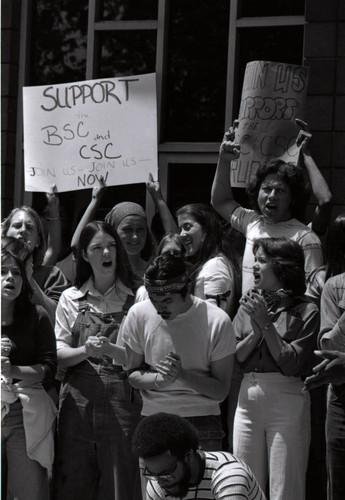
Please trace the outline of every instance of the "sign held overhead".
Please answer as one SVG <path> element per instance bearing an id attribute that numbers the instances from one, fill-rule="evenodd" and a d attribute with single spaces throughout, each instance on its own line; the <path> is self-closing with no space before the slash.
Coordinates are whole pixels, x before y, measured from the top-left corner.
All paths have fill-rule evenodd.
<path id="1" fill-rule="evenodd" d="M 24 113 L 24 147 L 25 191 L 49 192 L 51 185 L 55 184 L 58 192 L 91 188 L 98 184 L 101 175 L 108 186 L 146 182 L 150 171 L 156 179 L 158 175 L 157 152 L 157 131 L 156 82 L 155 73 L 129 77 L 111 78 L 55 85 L 24 87 L 23 91 Z"/>

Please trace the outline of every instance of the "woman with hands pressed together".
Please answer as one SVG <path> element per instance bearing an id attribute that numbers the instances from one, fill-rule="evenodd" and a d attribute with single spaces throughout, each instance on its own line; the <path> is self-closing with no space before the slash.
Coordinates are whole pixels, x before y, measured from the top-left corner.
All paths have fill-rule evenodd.
<path id="1" fill-rule="evenodd" d="M 57 310 L 56 330 L 58 361 L 64 367 L 68 368 L 60 396 L 58 459 L 56 463 L 57 472 L 56 493 L 58 499 L 123 500 L 137 498 L 135 490 L 138 467 L 135 459 L 131 453 L 131 436 L 138 421 L 140 409 L 138 404 L 132 400 L 130 386 L 123 376 L 122 366 L 125 362 L 125 349 L 116 343 L 122 320 L 133 302 L 135 282 L 126 253 L 117 234 L 111 226 L 104 222 L 96 221 L 87 224 L 81 233 L 78 251 L 76 285 L 65 291 L 61 297 Z"/>
<path id="2" fill-rule="evenodd" d="M 255 262 L 253 267 L 254 287 L 241 298 L 239 310 L 233 322 L 237 340 L 236 356 L 244 373 L 234 423 L 234 454 L 245 461 L 251 468 L 261 487 L 265 492 L 268 482 L 269 498 L 277 500 L 305 499 L 305 483 L 310 441 L 310 405 L 309 394 L 303 389 L 303 379 L 307 373 L 316 342 L 319 325 L 319 312 L 317 306 L 304 296 L 305 291 L 303 250 L 296 242 L 283 238 L 262 238 L 255 241 L 253 247 Z"/>

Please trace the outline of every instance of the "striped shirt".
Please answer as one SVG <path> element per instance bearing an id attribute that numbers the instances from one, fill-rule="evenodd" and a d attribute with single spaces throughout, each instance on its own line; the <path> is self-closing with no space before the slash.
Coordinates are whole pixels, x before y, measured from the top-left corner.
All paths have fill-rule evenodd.
<path id="1" fill-rule="evenodd" d="M 239 459 L 227 452 L 204 452 L 205 456 L 205 468 L 203 477 L 197 486 L 191 486 L 184 500 L 195 499 L 200 499 L 204 500 L 215 499 L 250 500 L 265 500 L 265 497 L 260 487 L 253 474 L 247 465 Z M 166 496 L 163 489 L 159 485 L 157 481 L 150 480 L 147 485 L 146 496 L 146 500 L 166 500 L 175 498 L 177 497 Z"/>

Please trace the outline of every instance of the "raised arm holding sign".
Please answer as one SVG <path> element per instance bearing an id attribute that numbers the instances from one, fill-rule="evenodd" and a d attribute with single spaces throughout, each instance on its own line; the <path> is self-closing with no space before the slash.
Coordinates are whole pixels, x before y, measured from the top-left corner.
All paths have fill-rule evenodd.
<path id="1" fill-rule="evenodd" d="M 296 164 L 299 156 L 299 149 L 296 144 L 297 129 L 295 123 L 295 117 L 304 117 L 304 110 L 307 91 L 309 68 L 302 66 L 266 61 L 252 61 L 247 64 L 244 78 L 239 116 L 239 124 L 236 136 L 240 146 L 240 157 L 232 161 L 231 168 L 231 185 L 238 187 L 246 187 L 260 164 L 265 163 L 274 158 Z"/>
<path id="2" fill-rule="evenodd" d="M 290 163 L 286 163 L 286 157 L 291 158 L 294 153 L 297 163 L 299 150 L 296 144 L 297 130 L 293 112 L 297 107 L 291 105 L 278 112 L 277 103 L 281 101 L 275 100 L 276 110 L 273 115 L 278 124 L 271 120 L 271 127 L 279 127 L 287 116 L 295 129 L 290 138 L 291 148 L 282 151 L 281 156 L 272 154 L 278 143 L 274 141 L 275 146 L 269 155 L 267 149 L 264 156 L 268 161 L 264 161 L 258 154 L 264 150 L 258 144 L 267 144 L 268 140 L 267 129 L 261 137 L 259 132 L 242 134 L 245 128 L 264 130 L 260 122 L 268 111 L 257 107 L 259 101 L 255 101 L 255 112 L 250 110 L 248 102 L 242 105 L 241 116 L 243 120 L 236 121 L 225 135 L 221 145 L 219 159 L 212 189 L 211 202 L 215 209 L 236 229 L 246 236 L 246 245 L 243 260 L 242 289 L 243 293 L 254 285 L 252 268 L 254 263 L 252 248 L 254 239 L 261 237 L 275 237 L 284 236 L 300 243 L 304 251 L 305 259 L 305 271 L 307 276 L 314 268 L 321 266 L 323 261 L 321 244 L 317 236 L 300 221 L 308 199 L 308 193 L 302 169 Z M 231 162 L 231 181 L 234 180 L 233 164 L 240 166 L 241 174 L 237 176 L 237 181 L 243 178 L 242 187 L 246 186 L 245 180 L 250 180 L 247 191 L 254 210 L 246 210 L 237 203 L 233 196 L 230 181 L 230 160 Z M 264 73 L 265 78 L 260 78 L 256 75 L 250 86 L 261 88 L 269 81 L 268 73 Z M 255 173 L 249 176 L 248 169 L 242 170 L 241 158 L 244 154 L 251 158 L 249 169 Z M 249 87 L 244 84 L 244 92 Z M 290 89 L 287 84 L 284 91 Z M 254 118 L 251 122 L 245 119 Z M 297 85 L 296 81 L 290 86 Z M 266 104 L 270 102 L 267 97 Z M 286 74 L 290 74 L 286 68 Z"/>

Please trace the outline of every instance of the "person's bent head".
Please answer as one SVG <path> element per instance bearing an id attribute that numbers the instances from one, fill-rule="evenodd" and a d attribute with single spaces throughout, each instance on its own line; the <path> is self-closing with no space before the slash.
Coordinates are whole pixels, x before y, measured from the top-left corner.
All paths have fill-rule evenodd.
<path id="1" fill-rule="evenodd" d="M 119 279 L 122 283 L 131 288 L 134 288 L 134 279 L 129 262 L 128 257 L 123 247 L 120 239 L 118 235 L 111 225 L 102 221 L 93 221 L 86 225 L 83 230 L 80 237 L 78 249 L 77 267 L 76 276 L 76 286 L 79 288 L 92 276 L 112 273 L 115 281 L 115 279 Z"/>
<path id="2" fill-rule="evenodd" d="M 113 207 L 110 212 L 106 215 L 105 220 L 107 222 L 116 230 L 128 255 L 140 255 L 143 260 L 147 261 L 151 258 L 153 251 L 153 246 L 152 239 L 147 226 L 147 218 L 144 210 L 139 204 L 132 202 L 121 202 Z"/>
<path id="3" fill-rule="evenodd" d="M 170 253 L 172 255 L 179 256 L 183 256 L 185 253 L 185 248 L 182 242 L 180 235 L 175 233 L 169 233 L 162 238 L 158 247 L 158 255 L 162 255 L 166 253 Z"/>
<path id="4" fill-rule="evenodd" d="M 186 264 L 182 257 L 176 256 L 166 253 L 155 258 L 153 262 L 148 267 L 145 273 L 144 279 L 144 283 L 150 299 L 157 312 L 163 319 L 168 320 L 175 319 L 178 315 L 187 311 L 191 305 L 190 298 L 190 282 Z"/>
<path id="5" fill-rule="evenodd" d="M 295 296 L 304 294 L 306 287 L 305 283 L 304 260 L 304 255 L 302 247 L 296 242 L 290 239 L 282 238 L 261 238 L 254 240 L 253 248 L 253 252 L 255 256 L 255 263 L 253 267 L 254 281 L 255 286 L 264 290 L 270 291 L 274 291 L 282 288 L 291 292 Z"/>
<path id="6" fill-rule="evenodd" d="M 145 463 L 145 469 L 144 474 L 148 479 L 157 480 L 167 493 L 181 498 L 185 496 L 188 491 L 191 475 L 190 464 L 194 460 L 196 452 L 199 447 L 199 439 L 197 431 L 194 426 L 185 419 L 177 415 L 165 413 L 157 413 L 143 419 L 139 424 L 134 433 L 132 444 L 134 454 L 142 458 Z"/>
<path id="7" fill-rule="evenodd" d="M 282 160 L 273 160 L 265 164 L 260 165 L 254 177 L 250 182 L 247 191 L 250 202 L 253 208 L 264 216 L 264 218 L 273 222 L 280 222 L 294 217 L 300 220 L 303 219 L 304 213 L 310 194 L 308 183 L 306 182 L 301 168 L 292 164 L 283 162 Z"/>
<path id="8" fill-rule="evenodd" d="M 26 266 L 27 261 L 32 258 L 32 252 L 28 244 L 22 239 L 15 238 L 10 236 L 4 236 L 1 240 L 1 248 L 2 252 L 7 251 L 18 258 Z"/>
<path id="9" fill-rule="evenodd" d="M 159 455 L 168 451 L 174 456 L 179 459 L 183 459 L 186 453 L 190 450 L 196 451 L 199 447 L 199 437 L 196 429 L 189 421 L 177 415 L 161 412 L 144 418 L 137 427 L 133 437 L 133 450 L 137 456 L 145 459 L 151 457 Z"/>
<path id="10" fill-rule="evenodd" d="M 46 250 L 46 240 L 42 223 L 38 214 L 32 207 L 23 206 L 22 207 L 13 209 L 7 218 L 2 223 L 2 236 L 9 236 L 23 240 L 30 248 L 32 253 L 34 268 L 42 264 Z"/>

